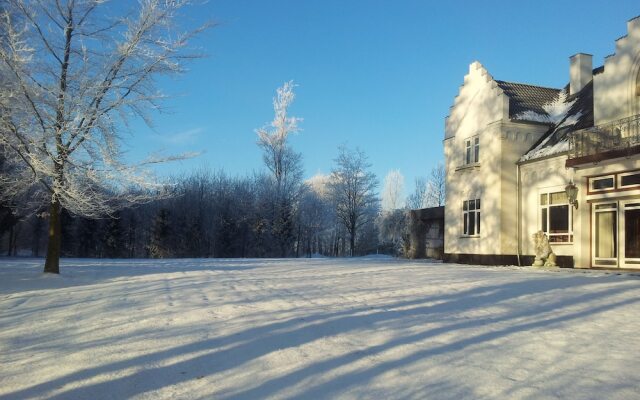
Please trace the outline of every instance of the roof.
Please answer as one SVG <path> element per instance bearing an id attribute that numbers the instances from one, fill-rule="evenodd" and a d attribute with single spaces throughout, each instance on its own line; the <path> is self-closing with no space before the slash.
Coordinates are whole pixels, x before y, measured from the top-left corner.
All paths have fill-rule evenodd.
<path id="1" fill-rule="evenodd" d="M 583 88 L 577 93 L 566 97 L 565 104 L 573 103 L 566 113 L 564 117 L 552 126 L 549 129 L 520 159 L 521 162 L 545 157 L 561 153 L 567 151 L 569 146 L 568 135 L 571 132 L 587 128 L 594 126 L 593 105 L 593 79 Z"/>
<path id="2" fill-rule="evenodd" d="M 442 219 L 444 218 L 444 214 L 445 206 L 437 206 L 439 207 L 423 208 L 424 209 L 411 210 L 412 213 L 415 213 L 416 217 L 421 220 Z"/>
<path id="3" fill-rule="evenodd" d="M 543 105 L 552 102 L 558 95 L 561 89 L 549 88 L 525 84 L 496 80 L 496 82 L 509 98 L 509 116 L 510 118 L 527 111 L 532 111 L 539 114 L 546 114 Z"/>

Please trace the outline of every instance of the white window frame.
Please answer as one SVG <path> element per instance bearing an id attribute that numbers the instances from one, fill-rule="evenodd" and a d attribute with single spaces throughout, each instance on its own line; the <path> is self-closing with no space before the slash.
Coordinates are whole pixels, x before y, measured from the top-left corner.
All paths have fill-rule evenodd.
<path id="1" fill-rule="evenodd" d="M 479 237 L 481 230 L 480 231 L 481 223 L 481 203 L 480 198 L 476 198 L 463 201 L 462 212 L 462 237 Z M 474 215 L 474 230 L 472 233 L 469 229 L 469 217 L 470 213 Z M 473 211 L 471 208 L 470 202 L 474 202 Z"/>
<path id="2" fill-rule="evenodd" d="M 463 158 L 463 165 L 470 165 L 479 163 L 479 146 L 480 148 L 479 139 L 479 135 L 475 135 L 465 139 L 465 144 Z"/>
<path id="3" fill-rule="evenodd" d="M 539 216 L 538 221 L 540 230 L 546 234 L 550 243 L 554 245 L 569 244 L 573 244 L 574 237 L 573 228 L 573 206 L 567 202 L 565 203 L 550 204 L 551 198 L 551 194 L 558 193 L 563 193 L 565 189 L 555 188 L 540 191 L 538 195 L 538 202 Z M 563 206 L 567 206 L 568 214 L 568 232 L 554 233 L 550 233 L 551 217 L 550 207 L 561 207 Z M 554 238 L 567 237 L 568 241 L 555 241 Z M 544 214 L 543 210 L 546 210 L 546 220 L 544 225 L 542 220 Z M 542 195 L 546 196 L 546 204 L 542 204 Z"/>
<path id="4" fill-rule="evenodd" d="M 621 173 L 620 172 L 617 176 L 617 180 L 618 188 L 622 189 L 639 188 L 640 188 L 640 184 L 623 185 L 622 182 L 622 178 L 625 176 L 635 175 L 639 175 L 640 174 L 640 170 L 635 170 L 637 171 L 633 171 Z"/>
<path id="5" fill-rule="evenodd" d="M 589 190 L 592 194 L 593 193 L 608 191 L 615 190 L 616 188 L 616 175 L 614 174 L 610 174 L 612 175 L 601 176 L 589 178 Z M 612 179 L 613 185 L 610 187 L 598 189 L 594 187 L 594 183 L 599 180 L 603 180 L 604 179 Z"/>

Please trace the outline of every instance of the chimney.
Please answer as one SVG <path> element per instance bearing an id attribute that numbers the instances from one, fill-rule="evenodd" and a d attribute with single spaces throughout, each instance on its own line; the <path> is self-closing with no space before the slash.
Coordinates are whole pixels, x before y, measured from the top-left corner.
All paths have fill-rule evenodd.
<path id="1" fill-rule="evenodd" d="M 592 55 L 583 53 L 579 53 L 570 57 L 570 94 L 574 94 L 577 93 L 592 80 L 593 76 L 592 67 Z"/>

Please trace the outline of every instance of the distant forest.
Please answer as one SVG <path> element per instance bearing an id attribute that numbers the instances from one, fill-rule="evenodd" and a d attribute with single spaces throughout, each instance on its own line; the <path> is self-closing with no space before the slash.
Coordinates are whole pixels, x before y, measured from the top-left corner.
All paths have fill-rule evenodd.
<path id="1" fill-rule="evenodd" d="M 76 216 L 65 210 L 62 214 L 62 257 L 115 258 L 197 258 L 280 257 L 345 256 L 350 254 L 349 233 L 337 215 L 335 199 L 331 194 L 330 176 L 319 176 L 303 183 L 290 207 L 283 209 L 275 206 L 274 198 L 276 194 L 272 178 L 269 174 L 259 174 L 243 177 L 231 177 L 223 172 L 203 168 L 170 181 L 171 195 L 167 198 L 133 206 L 99 219 Z M 48 219 L 46 207 L 30 210 L 5 202 L 0 204 L 0 256 L 44 256 L 46 252 Z M 381 211 L 379 198 L 374 197 L 372 204 L 363 211 L 363 220 L 355 238 L 354 255 L 377 253 L 401 254 L 403 250 L 403 233 L 406 229 L 405 214 L 402 209 L 395 211 Z M 437 174 L 435 169 L 429 180 L 416 182 L 416 192 L 407 199 L 406 208 L 419 208 L 428 202 L 427 190 L 437 182 Z M 389 182 L 385 182 L 383 197 L 391 192 Z"/>

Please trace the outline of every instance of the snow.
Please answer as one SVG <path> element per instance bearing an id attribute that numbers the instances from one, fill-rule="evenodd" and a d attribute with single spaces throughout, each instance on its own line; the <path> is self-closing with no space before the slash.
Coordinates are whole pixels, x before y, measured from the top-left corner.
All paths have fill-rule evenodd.
<path id="1" fill-rule="evenodd" d="M 577 112 L 571 115 L 567 115 L 577 100 L 576 98 L 568 102 L 568 92 L 564 88 L 553 101 L 542 106 L 547 115 L 542 115 L 530 110 L 521 113 L 515 116 L 514 119 L 550 123 L 554 125 L 553 132 L 547 136 L 544 140 L 533 149 L 521 157 L 519 161 L 525 161 L 555 155 L 569 151 L 569 141 L 566 136 L 551 146 L 547 146 L 548 142 L 560 128 L 576 125 L 582 116 L 582 112 Z"/>
<path id="2" fill-rule="evenodd" d="M 42 259 L 0 259 L 0 399 L 172 399 L 340 398 L 491 399 L 621 399 L 640 398 L 637 376 L 640 350 L 640 277 L 636 274 L 573 270 L 467 266 L 376 257 L 348 259 L 230 260 L 63 260 L 61 276 L 41 275 Z"/>
<path id="3" fill-rule="evenodd" d="M 563 138 L 553 145 L 547 146 L 546 145 L 549 140 L 554 135 L 550 135 L 542 141 L 538 146 L 527 153 L 520 158 L 520 161 L 525 161 L 539 158 L 546 157 L 565 152 L 569 150 L 569 141 L 567 137 Z"/>
<path id="4" fill-rule="evenodd" d="M 567 101 L 569 96 L 567 89 L 562 89 L 555 98 L 549 102 L 542 105 L 542 107 L 546 114 L 541 114 L 531 110 L 524 111 L 514 116 L 514 119 L 519 120 L 531 121 L 557 124 L 565 118 L 573 105 L 575 104 L 576 100 Z"/>

